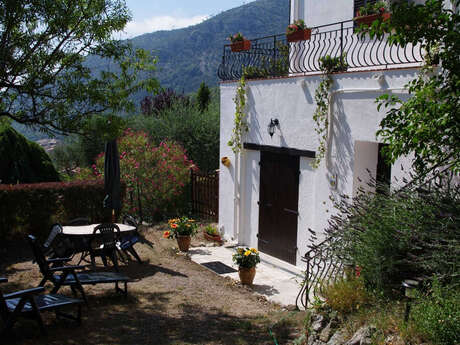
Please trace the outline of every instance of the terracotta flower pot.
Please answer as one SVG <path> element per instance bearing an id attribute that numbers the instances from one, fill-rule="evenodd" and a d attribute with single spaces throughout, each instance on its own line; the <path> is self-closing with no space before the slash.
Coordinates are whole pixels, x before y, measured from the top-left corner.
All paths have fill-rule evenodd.
<path id="1" fill-rule="evenodd" d="M 247 268 L 243 267 L 239 267 L 239 274 L 240 280 L 243 285 L 252 285 L 256 273 L 256 269 L 255 267 Z"/>
<path id="2" fill-rule="evenodd" d="M 239 41 L 231 44 L 231 51 L 234 52 L 248 51 L 251 47 L 251 41 L 247 40 L 242 40 L 244 41 Z"/>
<path id="3" fill-rule="evenodd" d="M 359 16 L 354 18 L 353 20 L 359 25 L 364 24 L 370 26 L 371 26 L 374 21 L 380 18 L 384 21 L 385 21 L 389 20 L 391 16 L 391 12 L 383 12 L 385 13 L 381 13 L 363 16 Z"/>
<path id="4" fill-rule="evenodd" d="M 189 249 L 191 241 L 191 236 L 187 235 L 178 235 L 177 237 L 177 241 L 180 251 L 185 252 L 187 252 Z"/>
<path id="5" fill-rule="evenodd" d="M 219 243 L 223 242 L 222 241 L 221 236 L 219 235 L 213 235 L 209 234 L 205 231 L 203 231 L 204 236 L 207 240 L 211 241 L 215 241 Z"/>
<path id="6" fill-rule="evenodd" d="M 288 43 L 289 42 L 294 42 L 306 40 L 310 40 L 311 38 L 311 29 L 305 29 L 303 30 L 299 30 L 291 34 L 286 35 Z"/>
<path id="7" fill-rule="evenodd" d="M 222 164 L 227 167 L 229 167 L 231 163 L 229 158 L 225 156 L 226 157 L 222 157 L 221 160 Z"/>

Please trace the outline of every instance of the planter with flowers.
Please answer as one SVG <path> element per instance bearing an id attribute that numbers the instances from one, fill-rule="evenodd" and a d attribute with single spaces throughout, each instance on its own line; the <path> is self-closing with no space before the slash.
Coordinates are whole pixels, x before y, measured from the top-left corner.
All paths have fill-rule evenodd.
<path id="1" fill-rule="evenodd" d="M 232 35 L 228 38 L 231 42 L 231 51 L 234 52 L 248 51 L 251 47 L 251 41 L 244 38 L 244 37 L 241 33 L 237 33 L 233 35 Z"/>
<path id="2" fill-rule="evenodd" d="M 370 3 L 362 7 L 357 11 L 356 16 L 353 20 L 360 25 L 365 25 L 370 26 L 376 20 L 381 19 L 385 21 L 391 18 L 391 14 L 388 10 L 388 4 L 383 1 L 379 1 L 374 4 Z"/>
<path id="3" fill-rule="evenodd" d="M 300 19 L 298 19 L 291 24 L 287 27 L 286 32 L 287 41 L 290 42 L 295 42 L 305 40 L 310 40 L 311 36 L 311 29 L 306 27 L 304 20 Z"/>
<path id="4" fill-rule="evenodd" d="M 219 243 L 220 244 L 223 242 L 219 233 L 216 227 L 211 225 L 207 225 L 203 231 L 204 237 L 209 241 L 214 241 Z"/>
<path id="5" fill-rule="evenodd" d="M 256 272 L 256 265 L 260 262 L 260 258 L 259 253 L 255 248 L 243 248 L 241 247 L 236 249 L 236 253 L 232 255 L 233 262 L 239 265 L 239 274 L 240 280 L 243 285 L 252 285 Z"/>
<path id="6" fill-rule="evenodd" d="M 179 218 L 171 219 L 168 222 L 170 229 L 163 233 L 163 237 L 171 239 L 176 238 L 180 251 L 187 252 L 189 249 L 191 241 L 191 237 L 196 234 L 198 226 L 193 219 L 190 219 L 186 217 Z"/>

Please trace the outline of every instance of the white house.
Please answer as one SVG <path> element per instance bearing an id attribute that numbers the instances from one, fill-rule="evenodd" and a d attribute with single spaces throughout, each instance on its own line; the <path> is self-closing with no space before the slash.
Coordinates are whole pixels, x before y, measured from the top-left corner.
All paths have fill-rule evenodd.
<path id="1" fill-rule="evenodd" d="M 219 192 L 219 226 L 225 238 L 252 247 L 294 265 L 301 266 L 301 257 L 308 250 L 309 228 L 321 234 L 334 210 L 330 198 L 345 194 L 351 196 L 369 179 L 369 171 L 374 178 L 393 182 L 405 175 L 410 166 L 410 159 L 402 159 L 392 166 L 387 166 L 380 154 L 382 144 L 375 135 L 385 111 L 377 111 L 376 97 L 385 93 L 393 93 L 406 97 L 404 86 L 418 74 L 423 60 L 423 54 L 418 47 L 397 48 L 388 46 L 385 40 L 359 40 L 354 31 L 352 19 L 356 10 L 366 0 L 291 0 L 291 22 L 299 18 L 304 19 L 308 27 L 313 27 L 311 40 L 287 44 L 285 34 L 253 41 L 250 51 L 236 52 L 226 51 L 218 73 L 222 80 L 220 87 L 221 95 L 220 156 L 230 159 L 230 166 L 221 165 Z M 242 66 L 266 66 L 281 45 L 289 47 L 289 69 L 281 71 L 274 69 L 262 78 L 247 81 L 247 121 L 249 130 L 243 138 L 244 149 L 236 155 L 227 144 L 232 134 L 235 110 L 234 98 Z M 334 83 L 330 93 L 329 125 L 326 156 L 315 170 L 311 164 L 318 153 L 319 140 L 312 116 L 316 108 L 315 92 L 321 80 L 318 58 L 325 55 L 338 56 L 346 52 L 348 71 L 333 74 Z M 268 130 L 270 123 L 277 124 L 271 137 Z"/>

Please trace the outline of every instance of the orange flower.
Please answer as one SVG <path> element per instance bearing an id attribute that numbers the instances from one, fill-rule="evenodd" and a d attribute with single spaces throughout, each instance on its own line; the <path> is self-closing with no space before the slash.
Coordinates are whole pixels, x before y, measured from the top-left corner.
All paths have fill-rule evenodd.
<path id="1" fill-rule="evenodd" d="M 174 223 L 170 224 L 171 228 L 175 229 L 175 227 L 176 229 L 178 225 Z"/>
<path id="2" fill-rule="evenodd" d="M 170 234 L 170 231 L 165 231 L 163 234 L 163 238 L 169 238 Z"/>

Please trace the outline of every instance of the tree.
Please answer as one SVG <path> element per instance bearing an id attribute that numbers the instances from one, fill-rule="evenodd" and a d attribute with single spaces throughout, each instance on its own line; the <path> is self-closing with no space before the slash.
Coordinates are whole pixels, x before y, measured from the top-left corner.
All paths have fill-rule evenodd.
<path id="1" fill-rule="evenodd" d="M 131 17 L 124 0 L 5 0 L 0 3 L 0 117 L 6 117 L 49 133 L 64 132 L 81 132 L 81 121 L 97 113 L 103 113 L 107 111 L 128 111 L 134 109 L 134 105 L 128 98 L 130 94 L 143 88 L 152 91 L 159 85 L 153 77 L 138 81 L 137 76 L 141 70 L 153 71 L 156 60 L 141 50 L 134 51 L 127 43 L 112 40 L 113 33 L 122 30 Z M 115 72 L 103 71 L 96 77 L 84 63 L 87 55 L 95 55 L 107 60 L 113 60 L 118 66 Z"/>
<path id="2" fill-rule="evenodd" d="M 387 155 L 392 163 L 400 156 L 413 153 L 415 157 L 415 167 L 420 175 L 424 175 L 433 168 L 447 166 L 458 172 L 460 168 L 460 101 L 459 97 L 460 83 L 460 30 L 458 13 L 445 7 L 442 0 L 427 0 L 424 5 L 416 5 L 412 3 L 402 3 L 393 6 L 391 19 L 385 22 L 375 21 L 369 29 L 364 28 L 364 33 L 381 36 L 387 33 L 389 44 L 402 46 L 419 44 L 426 53 L 425 59 L 426 64 L 417 77 L 406 85 L 410 95 L 409 99 L 404 101 L 394 95 L 384 95 L 378 98 L 378 108 L 386 108 L 387 114 L 380 124 L 381 128 L 378 133 L 388 144 Z M 459 6 L 460 1 L 455 0 L 454 8 Z M 432 66 L 439 62 L 439 66 Z"/>
<path id="3" fill-rule="evenodd" d="M 202 82 L 198 90 L 197 95 L 197 103 L 200 111 L 203 112 L 207 109 L 211 100 L 211 93 L 209 87 L 203 82 Z"/>
<path id="4" fill-rule="evenodd" d="M 10 126 L 10 124 L 4 121 L 0 121 L 0 155 L 1 159 L 0 170 L 0 183 L 7 184 L 25 183 L 48 182 L 59 181 L 59 176 L 45 150 L 36 143 L 29 141 Z"/>

